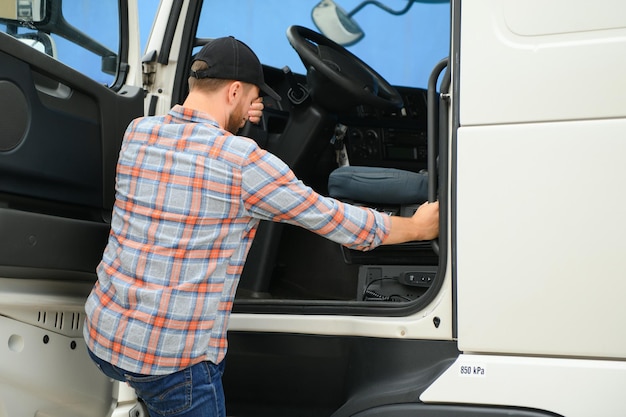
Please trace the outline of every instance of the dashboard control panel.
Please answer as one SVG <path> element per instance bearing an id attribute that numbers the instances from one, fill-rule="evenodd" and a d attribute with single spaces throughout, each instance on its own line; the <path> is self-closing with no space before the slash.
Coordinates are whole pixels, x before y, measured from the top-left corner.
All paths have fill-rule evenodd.
<path id="1" fill-rule="evenodd" d="M 399 87 L 398 89 L 403 98 L 404 105 L 402 109 L 384 111 L 363 106 L 359 107 L 354 113 L 341 122 L 348 127 L 345 139 L 346 148 L 351 165 L 357 165 L 391 167 L 416 171 L 426 168 L 427 162 L 427 117 L 426 90 L 413 88 Z"/>

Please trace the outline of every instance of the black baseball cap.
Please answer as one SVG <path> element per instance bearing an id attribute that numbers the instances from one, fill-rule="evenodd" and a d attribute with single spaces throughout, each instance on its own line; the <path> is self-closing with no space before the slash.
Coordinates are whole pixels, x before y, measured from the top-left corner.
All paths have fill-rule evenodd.
<path id="1" fill-rule="evenodd" d="M 214 78 L 240 81 L 256 85 L 262 91 L 276 100 L 281 100 L 281 97 L 265 83 L 264 79 L 262 66 L 257 56 L 247 45 L 231 36 L 213 39 L 202 48 L 195 57 L 194 61 L 204 61 L 208 67 L 206 70 L 196 71 L 191 70 L 191 76 L 199 79 L 204 78 Z"/>

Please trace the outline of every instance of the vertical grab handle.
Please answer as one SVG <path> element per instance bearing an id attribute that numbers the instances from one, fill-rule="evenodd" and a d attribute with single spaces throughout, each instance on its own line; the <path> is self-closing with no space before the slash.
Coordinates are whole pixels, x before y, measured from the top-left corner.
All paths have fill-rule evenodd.
<path id="1" fill-rule="evenodd" d="M 446 58 L 438 62 L 431 73 L 428 83 L 427 98 L 427 160 L 428 182 L 428 201 L 433 202 L 437 200 L 438 184 L 438 169 L 437 158 L 439 153 L 439 149 L 440 117 L 439 105 L 440 101 L 437 91 L 437 81 L 441 73 L 448 65 L 448 59 Z M 438 239 L 434 239 L 431 243 L 434 252 L 439 256 L 439 244 Z"/>
<path id="2" fill-rule="evenodd" d="M 438 62 L 431 73 L 428 83 L 427 98 L 427 169 L 429 177 L 428 186 L 428 201 L 433 202 L 437 200 L 437 184 L 438 176 L 437 167 L 439 120 L 439 102 L 437 90 L 437 81 L 441 72 L 448 66 L 448 59 L 446 58 Z"/>

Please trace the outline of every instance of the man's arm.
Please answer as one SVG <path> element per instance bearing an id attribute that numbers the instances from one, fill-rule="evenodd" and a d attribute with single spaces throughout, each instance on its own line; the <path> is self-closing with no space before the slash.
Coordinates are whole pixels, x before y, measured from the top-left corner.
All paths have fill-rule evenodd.
<path id="1" fill-rule="evenodd" d="M 417 240 L 430 240 L 436 238 L 439 233 L 439 202 L 425 203 L 421 205 L 412 217 L 407 217 L 391 216 L 391 227 L 389 233 L 382 243 L 384 245 L 388 245 L 402 243 Z"/>

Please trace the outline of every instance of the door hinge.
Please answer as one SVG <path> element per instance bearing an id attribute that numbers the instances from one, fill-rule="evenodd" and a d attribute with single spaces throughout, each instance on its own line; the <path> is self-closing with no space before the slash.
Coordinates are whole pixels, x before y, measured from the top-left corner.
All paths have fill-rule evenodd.
<path id="1" fill-rule="evenodd" d="M 145 91 L 154 84 L 156 70 L 157 50 L 152 51 L 147 53 L 142 59 L 142 84 Z"/>

